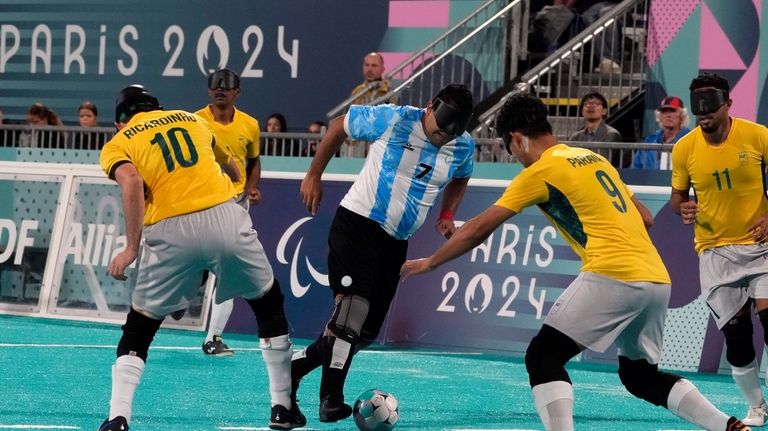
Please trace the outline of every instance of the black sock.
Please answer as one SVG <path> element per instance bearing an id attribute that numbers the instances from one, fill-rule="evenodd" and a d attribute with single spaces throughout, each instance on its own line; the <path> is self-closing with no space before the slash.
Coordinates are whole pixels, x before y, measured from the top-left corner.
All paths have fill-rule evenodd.
<path id="1" fill-rule="evenodd" d="M 343 358 L 344 352 L 337 343 L 347 343 L 330 335 L 323 338 L 324 349 L 323 350 L 322 375 L 320 389 L 320 400 L 329 398 L 343 402 L 343 391 L 344 385 L 351 363 L 355 348 L 352 344 Z M 343 361 L 343 366 L 340 368 L 330 366 L 337 361 Z M 334 347 L 336 348 L 338 357 L 334 358 Z"/>

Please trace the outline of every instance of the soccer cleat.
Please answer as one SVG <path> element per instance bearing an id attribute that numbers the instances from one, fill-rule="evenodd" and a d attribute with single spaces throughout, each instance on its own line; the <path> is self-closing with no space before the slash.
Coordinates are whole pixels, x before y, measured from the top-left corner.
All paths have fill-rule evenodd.
<path id="1" fill-rule="evenodd" d="M 754 426 L 764 426 L 766 422 L 766 416 L 768 416 L 768 412 L 766 410 L 766 405 L 764 400 L 758 407 L 749 407 L 746 417 L 742 421 L 745 425 Z"/>
<path id="2" fill-rule="evenodd" d="M 291 410 L 286 409 L 283 405 L 276 405 L 272 407 L 269 428 L 277 430 L 290 430 L 296 428 L 306 426 L 306 417 L 301 412 L 297 404 L 293 403 Z"/>
<path id="3" fill-rule="evenodd" d="M 234 351 L 229 348 L 223 341 L 222 337 L 214 334 L 213 340 L 207 342 L 203 344 L 202 349 L 204 353 L 208 355 L 221 356 L 230 356 L 234 354 Z"/>
<path id="4" fill-rule="evenodd" d="M 98 431 L 126 431 L 129 429 L 127 421 L 124 416 L 118 416 L 111 420 L 108 419 L 103 422 Z"/>
<path id="5" fill-rule="evenodd" d="M 727 426 L 725 431 L 752 431 L 751 428 L 741 421 L 734 417 L 732 417 L 727 421 Z"/>
<path id="6" fill-rule="evenodd" d="M 186 309 L 183 309 L 172 312 L 170 315 L 173 319 L 177 321 L 181 319 L 185 315 L 186 311 Z"/>
<path id="7" fill-rule="evenodd" d="M 319 409 L 319 418 L 320 422 L 335 422 L 349 417 L 352 413 L 352 407 L 349 405 L 344 403 L 342 399 L 334 399 L 331 397 L 327 397 L 323 399 L 322 398 Z"/>

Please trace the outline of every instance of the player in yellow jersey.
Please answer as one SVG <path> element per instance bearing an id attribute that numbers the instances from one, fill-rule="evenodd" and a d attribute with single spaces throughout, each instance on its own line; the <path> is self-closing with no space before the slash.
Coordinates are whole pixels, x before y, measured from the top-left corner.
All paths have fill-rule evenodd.
<path id="1" fill-rule="evenodd" d="M 729 81 L 715 74 L 702 73 L 690 84 L 691 110 L 697 117 L 699 125 L 675 144 L 672 155 L 673 167 L 670 206 L 682 219 L 685 224 L 694 224 L 695 246 L 699 257 L 700 283 L 703 295 L 719 328 L 724 333 L 727 360 L 731 366 L 733 377 L 749 406 L 744 422 L 750 425 L 763 426 L 768 415 L 759 377 L 759 367 L 753 345 L 752 309 L 753 303 L 768 340 L 768 236 L 768 205 L 764 185 L 764 171 L 768 158 L 768 128 L 730 115 Z M 697 200 L 688 198 L 692 187 Z"/>
<path id="2" fill-rule="evenodd" d="M 130 86 L 121 91 L 116 101 L 116 135 L 102 149 L 100 163 L 105 172 L 121 186 L 126 229 L 126 247 L 110 262 L 109 271 L 115 279 L 126 280 L 125 269 L 139 258 L 131 305 L 117 350 L 117 358 L 112 369 L 112 393 L 109 415 L 98 431 L 127 431 L 131 418 L 133 397 L 144 370 L 149 347 L 165 316 L 188 305 L 195 296 L 204 270 L 217 274 L 217 295 L 219 302 L 239 295 L 244 297 L 256 315 L 261 350 L 267 369 L 272 407 L 269 425 L 271 429 L 291 429 L 305 425 L 307 421 L 290 399 L 291 382 L 290 365 L 292 351 L 280 288 L 246 211 L 234 201 L 235 191 L 231 181 L 222 172 L 216 158 L 227 159 L 204 119 L 191 113 L 178 110 L 163 111 L 156 98 L 140 86 Z"/>
<path id="3" fill-rule="evenodd" d="M 564 236 L 583 261 L 582 271 L 557 300 L 550 310 L 541 329 L 529 344 L 525 360 L 536 408 L 546 430 L 573 431 L 573 387 L 564 365 L 585 348 L 603 352 L 614 341 L 619 348 L 619 377 L 628 391 L 635 396 L 668 409 L 678 416 L 707 430 L 722 431 L 749 430 L 740 421 L 721 412 L 702 396 L 691 382 L 676 375 L 658 371 L 664 322 L 670 293 L 670 281 L 667 271 L 646 230 L 652 223 L 652 216 L 621 180 L 617 172 L 605 158 L 588 150 L 559 144 L 552 134 L 545 105 L 535 96 L 525 94 L 511 96 L 505 103 L 497 119 L 496 128 L 508 152 L 516 157 L 525 167 L 495 204 L 467 222 L 429 258 L 406 261 L 401 270 L 402 277 L 429 271 L 479 245 L 504 222 L 527 207 L 537 205 Z"/>
<path id="4" fill-rule="evenodd" d="M 261 195 L 258 187 L 261 175 L 261 168 L 259 156 L 259 142 L 260 130 L 258 121 L 235 107 L 235 101 L 240 94 L 240 79 L 236 73 L 228 69 L 219 69 L 208 76 L 208 93 L 212 103 L 195 113 L 208 121 L 218 142 L 226 144 L 230 149 L 238 169 L 240 180 L 233 183 L 238 194 L 237 202 L 247 210 L 249 203 L 253 205 L 260 203 Z M 223 342 L 222 334 L 233 309 L 233 300 L 230 299 L 219 304 L 212 300 L 211 314 L 208 332 L 202 347 L 203 352 L 210 355 L 225 356 L 235 353 Z"/>

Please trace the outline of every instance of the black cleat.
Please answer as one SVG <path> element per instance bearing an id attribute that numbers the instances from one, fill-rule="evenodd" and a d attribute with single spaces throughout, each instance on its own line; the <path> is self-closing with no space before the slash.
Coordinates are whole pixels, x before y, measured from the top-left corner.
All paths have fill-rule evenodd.
<path id="1" fill-rule="evenodd" d="M 269 428 L 276 430 L 290 430 L 296 428 L 306 426 L 306 418 L 301 412 L 297 404 L 293 403 L 291 410 L 286 409 L 283 405 L 276 405 L 272 407 Z"/>
<path id="2" fill-rule="evenodd" d="M 725 431 L 751 431 L 751 428 L 743 423 L 743 422 L 732 416 L 727 422 L 727 426 Z"/>
<path id="3" fill-rule="evenodd" d="M 118 416 L 111 420 L 108 419 L 103 422 L 98 431 L 126 431 L 129 429 L 127 421 L 124 416 Z"/>
<path id="4" fill-rule="evenodd" d="M 349 417 L 352 413 L 352 407 L 349 405 L 344 403 L 342 399 L 335 399 L 332 397 L 327 397 L 321 400 L 319 410 L 319 418 L 320 422 L 335 422 Z"/>
<path id="5" fill-rule="evenodd" d="M 203 344 L 202 349 L 204 353 L 208 355 L 219 356 L 230 356 L 234 354 L 234 351 L 227 346 L 223 341 L 222 337 L 214 335 L 213 340 L 207 342 Z"/>
<path id="6" fill-rule="evenodd" d="M 169 315 L 176 321 L 178 321 L 183 318 L 186 312 L 186 309 L 182 309 L 173 312 Z"/>

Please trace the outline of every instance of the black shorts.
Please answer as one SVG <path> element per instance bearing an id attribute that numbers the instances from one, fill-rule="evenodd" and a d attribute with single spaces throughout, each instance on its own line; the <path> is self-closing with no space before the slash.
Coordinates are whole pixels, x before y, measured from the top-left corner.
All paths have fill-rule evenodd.
<path id="1" fill-rule="evenodd" d="M 336 294 L 341 293 L 358 295 L 368 299 L 370 306 L 368 316 L 363 327 L 364 338 L 376 338 L 385 318 L 399 283 L 399 272 L 406 259 L 407 249 L 407 240 L 399 240 L 392 237 L 376 222 L 353 212 L 343 207 L 339 207 L 330 228 L 328 265 L 330 286 Z"/>

